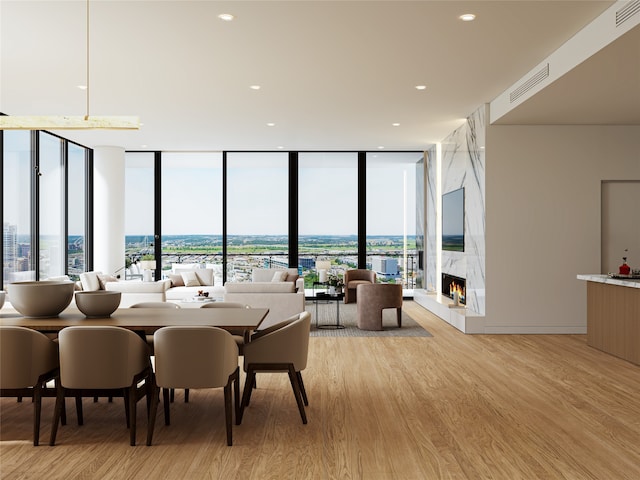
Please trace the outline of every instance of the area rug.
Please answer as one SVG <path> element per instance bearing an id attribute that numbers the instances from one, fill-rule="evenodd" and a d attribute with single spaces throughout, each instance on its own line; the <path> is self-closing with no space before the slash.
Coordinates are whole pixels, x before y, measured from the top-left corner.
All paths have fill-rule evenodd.
<path id="1" fill-rule="evenodd" d="M 403 311 L 402 316 L 402 328 L 397 327 L 396 309 L 387 309 L 383 311 L 383 331 L 371 331 L 361 330 L 356 327 L 356 305 L 341 303 L 339 307 L 340 315 L 340 324 L 346 327 L 341 329 L 317 328 L 317 324 L 324 325 L 336 325 L 336 302 L 318 304 L 318 318 L 316 322 L 316 305 L 311 301 L 306 301 L 306 310 L 312 315 L 312 322 L 310 336 L 315 337 L 429 337 L 433 336 Z"/>

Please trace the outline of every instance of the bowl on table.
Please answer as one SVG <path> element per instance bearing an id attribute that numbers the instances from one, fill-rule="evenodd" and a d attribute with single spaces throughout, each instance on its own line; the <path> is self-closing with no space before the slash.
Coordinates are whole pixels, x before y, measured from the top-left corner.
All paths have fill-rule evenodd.
<path id="1" fill-rule="evenodd" d="M 75 300 L 77 308 L 87 317 L 108 317 L 119 307 L 121 299 L 121 292 L 102 290 L 96 291 L 80 291 L 75 293 Z"/>
<path id="2" fill-rule="evenodd" d="M 68 281 L 21 281 L 9 284 L 8 289 L 8 299 L 13 307 L 17 311 L 26 317 L 56 317 L 70 304 L 73 298 L 75 283 Z"/>

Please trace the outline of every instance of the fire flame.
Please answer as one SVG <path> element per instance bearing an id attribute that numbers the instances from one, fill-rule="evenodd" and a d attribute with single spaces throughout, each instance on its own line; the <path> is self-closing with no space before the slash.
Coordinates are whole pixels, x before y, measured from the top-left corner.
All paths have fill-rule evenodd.
<path id="1" fill-rule="evenodd" d="M 464 303 L 465 297 L 465 287 L 453 281 L 450 285 L 449 288 L 449 294 L 452 299 L 454 295 L 454 293 L 458 293 L 459 302 Z"/>

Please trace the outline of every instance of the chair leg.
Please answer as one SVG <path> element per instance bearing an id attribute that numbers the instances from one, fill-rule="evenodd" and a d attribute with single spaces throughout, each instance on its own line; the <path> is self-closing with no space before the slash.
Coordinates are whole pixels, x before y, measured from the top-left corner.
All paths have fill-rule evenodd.
<path id="1" fill-rule="evenodd" d="M 158 405 L 159 401 L 159 397 L 160 389 L 156 386 L 154 382 L 151 388 L 151 401 L 149 413 L 148 418 L 147 441 L 146 445 L 151 447 L 152 443 L 152 439 L 154 431 L 155 424 Z"/>
<path id="2" fill-rule="evenodd" d="M 295 370 L 293 364 L 289 364 L 288 372 L 290 380 L 294 394 L 296 400 L 302 420 L 303 424 L 307 424 L 307 420 L 301 393 L 297 375 Z"/>
<path id="3" fill-rule="evenodd" d="M 174 402 L 175 394 L 175 389 L 171 388 L 170 391 L 170 402 L 172 403 Z"/>
<path id="4" fill-rule="evenodd" d="M 235 371 L 233 375 L 234 387 L 234 409 L 235 413 L 236 423 L 237 424 L 238 417 L 240 410 L 240 390 L 239 381 L 240 383 L 239 366 Z"/>
<path id="5" fill-rule="evenodd" d="M 227 446 L 232 446 L 232 413 L 231 390 L 231 384 L 233 381 L 233 375 L 229 377 L 227 385 L 224 386 L 224 399 L 225 417 L 225 421 L 227 441 Z"/>
<path id="6" fill-rule="evenodd" d="M 42 392 L 42 383 L 39 381 L 34 388 L 33 395 L 34 415 L 34 419 L 33 446 L 39 446 L 39 436 L 41 416 Z"/>
<path id="7" fill-rule="evenodd" d="M 402 326 L 402 310 L 401 308 L 397 308 L 397 324 L 400 329 Z"/>
<path id="8" fill-rule="evenodd" d="M 78 394 L 75 398 L 77 421 L 79 426 L 83 425 L 83 412 L 82 397 Z"/>
<path id="9" fill-rule="evenodd" d="M 298 372 L 296 372 L 300 389 L 304 403 L 305 406 L 308 406 L 308 400 L 301 373 L 299 370 Z"/>
<path id="10" fill-rule="evenodd" d="M 236 419 L 236 424 L 240 426 L 243 416 L 244 410 L 249 404 L 252 390 L 252 386 L 255 381 L 255 372 L 250 364 L 247 369 L 246 377 L 242 400 L 240 405 L 240 409 Z"/>
<path id="11" fill-rule="evenodd" d="M 130 445 L 135 447 L 136 441 L 136 409 L 137 401 L 135 389 L 136 389 L 136 385 L 134 382 L 133 386 L 126 389 L 129 406 L 130 418 Z"/>
<path id="12" fill-rule="evenodd" d="M 62 410 L 65 400 L 65 394 L 64 389 L 58 382 L 56 390 L 56 401 L 53 419 L 52 428 L 51 428 L 49 445 L 54 447 L 57 433 L 58 424 L 60 423 L 60 419 Z"/>
<path id="13" fill-rule="evenodd" d="M 163 403 L 164 411 L 165 425 L 170 425 L 170 389 L 164 388 L 162 389 L 163 395 Z"/>
<path id="14" fill-rule="evenodd" d="M 188 403 L 189 401 L 189 389 L 185 389 L 184 393 L 185 403 Z"/>

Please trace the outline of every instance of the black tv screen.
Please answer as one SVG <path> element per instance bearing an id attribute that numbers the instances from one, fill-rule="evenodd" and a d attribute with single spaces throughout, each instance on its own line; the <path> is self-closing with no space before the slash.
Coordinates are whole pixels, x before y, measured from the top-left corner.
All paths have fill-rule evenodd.
<path id="1" fill-rule="evenodd" d="M 447 193 L 442 196 L 442 250 L 464 252 L 464 187 Z"/>

